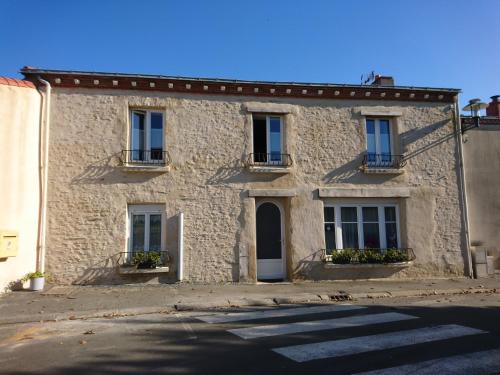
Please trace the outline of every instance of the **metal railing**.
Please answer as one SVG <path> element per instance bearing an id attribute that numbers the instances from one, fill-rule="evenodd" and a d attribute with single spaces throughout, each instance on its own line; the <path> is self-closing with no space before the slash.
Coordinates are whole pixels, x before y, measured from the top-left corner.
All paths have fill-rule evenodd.
<path id="1" fill-rule="evenodd" d="M 354 249 L 351 248 L 347 249 L 322 249 L 321 259 L 325 262 L 330 262 L 336 264 L 381 264 L 402 263 L 414 261 L 416 258 L 412 248 L 397 248 L 375 249 L 372 248 L 368 249 Z"/>
<path id="2" fill-rule="evenodd" d="M 249 153 L 246 164 L 249 166 L 271 166 L 288 167 L 293 164 L 293 160 L 290 154 L 268 153 Z"/>
<path id="3" fill-rule="evenodd" d="M 144 269 L 160 267 L 168 265 L 170 261 L 170 256 L 168 251 L 134 251 L 130 252 L 121 252 L 117 260 L 119 266 L 131 267 L 135 267 L 139 269 L 143 268 Z"/>
<path id="4" fill-rule="evenodd" d="M 134 150 L 122 150 L 121 160 L 123 164 L 151 165 L 161 165 L 159 166 L 169 165 L 171 161 L 169 153 L 167 151 L 159 150 L 144 150 L 136 149 Z"/>
<path id="5" fill-rule="evenodd" d="M 406 164 L 406 160 L 404 159 L 404 155 L 382 154 L 366 153 L 363 158 L 362 164 L 363 168 L 403 168 Z"/>

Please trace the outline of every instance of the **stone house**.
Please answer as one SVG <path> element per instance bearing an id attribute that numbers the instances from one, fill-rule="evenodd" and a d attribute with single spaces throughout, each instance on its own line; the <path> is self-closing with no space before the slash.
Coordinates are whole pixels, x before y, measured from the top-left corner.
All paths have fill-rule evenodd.
<path id="1" fill-rule="evenodd" d="M 267 82 L 49 70 L 25 68 L 21 72 L 50 98 L 48 167 L 47 228 L 45 257 L 46 269 L 59 283 L 89 283 L 172 282 L 180 278 L 193 282 L 254 282 L 258 280 L 319 280 L 453 276 L 470 275 L 470 251 L 465 239 L 461 168 L 458 157 L 461 138 L 456 89 L 395 86 L 391 77 L 377 77 L 372 85 L 353 85 Z M 339 252 L 332 249 L 384 249 L 401 249 L 408 261 L 394 264 L 334 264 L 325 260 Z M 160 251 L 164 267 L 141 269 L 124 266 L 136 250 Z M 40 78 L 50 83 L 50 95 L 45 90 Z"/>

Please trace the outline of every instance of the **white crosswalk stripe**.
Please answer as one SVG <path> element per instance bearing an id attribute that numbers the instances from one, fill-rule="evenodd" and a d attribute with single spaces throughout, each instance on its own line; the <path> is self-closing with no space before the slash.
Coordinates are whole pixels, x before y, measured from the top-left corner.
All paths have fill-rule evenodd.
<path id="1" fill-rule="evenodd" d="M 328 305 L 307 307 L 291 308 L 284 309 L 280 308 L 265 310 L 234 313 L 229 313 L 200 316 L 196 318 L 207 323 L 225 323 L 250 320 L 264 319 L 268 318 L 289 317 L 299 315 L 306 315 L 311 314 L 326 313 L 357 310 L 367 308 L 363 306 L 345 304 L 341 304 L 337 305 Z"/>
<path id="2" fill-rule="evenodd" d="M 421 362 L 413 364 L 360 373 L 357 375 L 385 375 L 408 374 L 431 375 L 438 374 L 442 375 L 449 374 L 470 374 L 479 375 L 496 373 L 500 372 L 500 349 L 494 349 L 485 351 L 463 354 Z"/>
<path id="3" fill-rule="evenodd" d="M 284 324 L 265 325 L 253 327 L 233 329 L 228 331 L 244 339 L 248 339 L 298 333 L 318 331 L 342 328 L 361 326 L 415 319 L 418 317 L 394 312 L 388 313 L 384 313 L 364 315 L 358 315 L 340 318 L 312 321 L 299 322 Z"/>
<path id="4" fill-rule="evenodd" d="M 366 336 L 301 345 L 277 348 L 271 350 L 297 362 L 304 362 L 312 360 L 344 356 L 379 350 L 388 349 L 442 340 L 471 335 L 482 334 L 487 332 L 481 330 L 458 325 L 451 324 L 445 325 L 393 332 L 381 334 Z"/>

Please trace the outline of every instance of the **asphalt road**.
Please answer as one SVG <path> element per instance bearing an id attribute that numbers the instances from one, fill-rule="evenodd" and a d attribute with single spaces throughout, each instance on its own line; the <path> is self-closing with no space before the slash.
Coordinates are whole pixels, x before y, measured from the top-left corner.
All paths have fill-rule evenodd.
<path id="1" fill-rule="evenodd" d="M 168 314 L 156 314 L 119 318 L 81 320 L 0 326 L 0 374 L 238 374 L 341 374 L 346 373 L 417 374 L 454 373 L 475 374 L 500 373 L 500 295 L 465 295 L 435 298 L 412 298 L 365 300 L 358 303 L 289 306 L 277 308 L 255 308 L 222 312 L 202 311 Z"/>

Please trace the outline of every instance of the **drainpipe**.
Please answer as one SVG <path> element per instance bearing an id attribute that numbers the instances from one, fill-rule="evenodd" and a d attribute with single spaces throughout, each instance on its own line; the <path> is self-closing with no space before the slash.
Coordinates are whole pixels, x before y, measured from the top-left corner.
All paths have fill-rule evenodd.
<path id="1" fill-rule="evenodd" d="M 46 90 L 45 95 L 43 120 L 40 121 L 40 136 L 43 141 L 41 142 L 40 153 L 40 166 L 41 188 L 41 200 L 39 217 L 38 236 L 38 248 L 37 271 L 44 272 L 45 270 L 46 235 L 48 187 L 48 167 L 49 139 L 50 117 L 51 86 L 49 82 L 39 77 L 37 77 L 40 82 L 45 85 Z"/>
<path id="2" fill-rule="evenodd" d="M 469 224 L 468 203 L 466 187 L 464 163 L 463 144 L 461 121 L 458 102 L 458 94 L 455 98 L 454 108 L 457 139 L 459 156 L 459 176 L 462 205 L 463 205 L 462 216 L 463 224 L 465 229 L 464 233 L 466 249 L 467 276 L 473 279 L 473 272 L 471 251 L 470 242 Z"/>
<path id="3" fill-rule="evenodd" d="M 178 281 L 183 281 L 183 273 L 184 275 L 183 269 L 184 237 L 184 216 L 183 212 L 180 212 L 178 218 L 178 273 Z"/>

